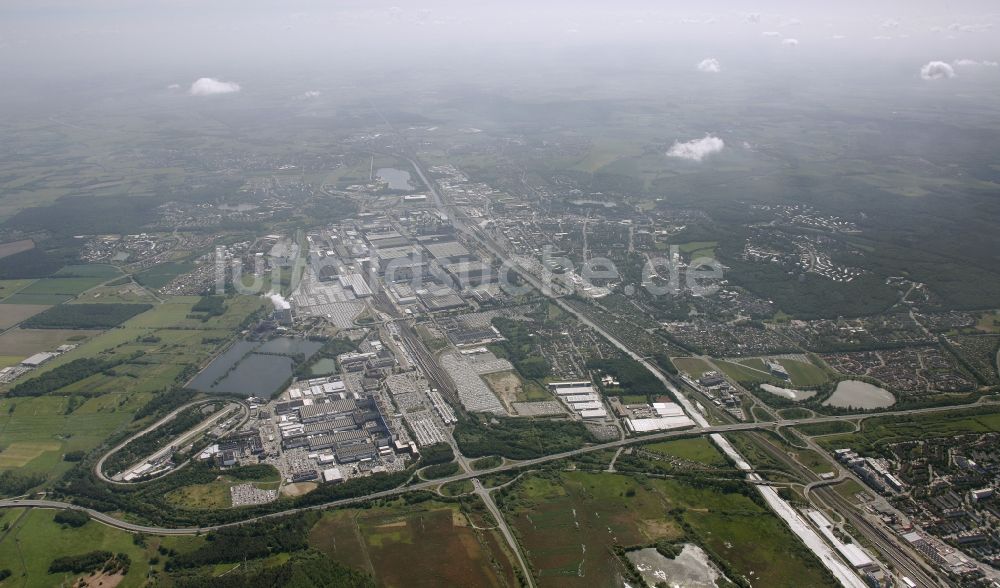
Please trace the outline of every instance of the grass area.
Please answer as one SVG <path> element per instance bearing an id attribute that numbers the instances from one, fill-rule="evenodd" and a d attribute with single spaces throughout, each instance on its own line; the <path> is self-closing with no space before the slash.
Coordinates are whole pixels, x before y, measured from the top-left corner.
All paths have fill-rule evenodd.
<path id="1" fill-rule="evenodd" d="M 853 424 L 849 422 L 831 421 L 831 422 L 808 424 L 795 426 L 795 428 L 804 434 L 811 436 L 826 435 L 852 432 L 854 428 Z"/>
<path id="2" fill-rule="evenodd" d="M 799 408 L 790 408 L 778 410 L 777 412 L 780 417 L 784 419 L 798 419 L 807 418 L 813 415 L 812 411 L 803 408 Z"/>
<path id="3" fill-rule="evenodd" d="M 207 509 L 228 508 L 232 506 L 230 488 L 234 485 L 251 482 L 259 489 L 277 490 L 281 482 L 276 471 L 275 475 L 254 480 L 239 480 L 224 476 L 206 484 L 197 484 L 181 487 L 166 494 L 165 498 L 168 503 L 178 507 L 196 509 Z"/>
<path id="4" fill-rule="evenodd" d="M 858 482 L 852 479 L 848 479 L 834 486 L 834 491 L 850 502 L 854 503 L 858 502 L 856 495 L 860 493 L 868 492 L 867 489 Z"/>
<path id="5" fill-rule="evenodd" d="M 0 463 L 12 468 L 21 463 L 26 470 L 45 473 L 53 480 L 72 465 L 61 460 L 62 454 L 74 450 L 90 451 L 113 433 L 129 425 L 135 411 L 157 394 L 175 384 L 188 366 L 201 364 L 221 345 L 230 338 L 235 327 L 260 306 L 261 301 L 253 297 L 227 299 L 226 313 L 204 322 L 186 317 L 200 297 L 177 298 L 127 321 L 122 327 L 103 332 L 84 341 L 78 347 L 47 363 L 32 375 L 38 375 L 76 359 L 95 357 L 108 360 L 131 357 L 136 351 L 143 351 L 143 356 L 117 366 L 114 375 L 98 373 L 67 385 L 50 395 L 36 398 L 3 398 L 0 402 L 0 445 L 14 450 L 5 456 L 0 452 Z M 24 338 L 33 333 L 41 334 L 49 339 L 28 341 L 38 350 L 48 350 L 65 341 L 68 334 L 80 335 L 81 331 L 64 331 L 53 330 L 27 331 L 15 330 L 0 336 L 0 356 L 28 355 L 10 350 L 14 343 L 26 347 Z"/>
<path id="6" fill-rule="evenodd" d="M 5 356 L 0 356 L 0 368 L 6 367 L 10 366 L 15 365 L 25 358 L 21 355 L 16 355 L 12 356 L 8 355 L 3 355 Z"/>
<path id="7" fill-rule="evenodd" d="M 5 305 L 56 305 L 70 300 L 73 296 L 62 294 L 26 294 L 18 292 L 13 294 L 2 300 L 0 304 Z"/>
<path id="8" fill-rule="evenodd" d="M 476 511 L 464 512 L 458 505 L 429 501 L 410 506 L 398 501 L 366 509 L 343 509 L 326 512 L 309 533 L 309 543 L 334 560 L 373 575 L 380 586 L 395 587 L 480 586 L 497 588 L 517 585 L 513 567 L 502 539 L 494 529 L 493 521 Z M 419 569 L 414 567 L 414 562 L 419 562 Z"/>
<path id="9" fill-rule="evenodd" d="M 90 277 L 52 277 L 39 279 L 23 289 L 18 293 L 21 295 L 50 295 L 55 294 L 62 295 L 75 296 L 106 281 L 111 278 L 100 276 L 92 276 Z"/>
<path id="10" fill-rule="evenodd" d="M 440 487 L 440 492 L 446 496 L 458 496 L 463 494 L 467 494 L 473 491 L 474 487 L 471 480 L 461 480 L 453 482 L 445 484 Z"/>
<path id="11" fill-rule="evenodd" d="M 835 471 L 834 466 L 826 459 L 815 451 L 809 449 L 789 448 L 788 451 L 794 455 L 797 461 L 816 474 L 826 473 Z"/>
<path id="12" fill-rule="evenodd" d="M 887 444 L 909 440 L 918 440 L 939 437 L 948 437 L 956 434 L 975 433 L 1000 432 L 1000 409 L 993 407 L 984 407 L 968 411 L 945 413 L 871 418 L 863 421 L 861 432 L 832 435 L 823 437 L 817 440 L 824 448 L 854 447 L 861 452 L 875 452 L 878 448 Z"/>
<path id="13" fill-rule="evenodd" d="M 30 279 L 8 279 L 6 280 L 0 280 L 0 301 L 31 284 L 36 280 Z"/>
<path id="14" fill-rule="evenodd" d="M 134 279 L 139 283 L 146 287 L 154 289 L 161 288 L 178 276 L 191 271 L 195 268 L 194 264 L 185 262 L 167 262 L 152 267 L 134 275 Z"/>
<path id="15" fill-rule="evenodd" d="M 0 355 L 18 355 L 25 356 L 44 351 L 54 351 L 56 347 L 68 342 L 76 343 L 84 339 L 98 335 L 101 331 L 93 330 L 59 329 L 24 329 L 18 328 L 6 332 L 0 335 Z"/>
<path id="16" fill-rule="evenodd" d="M 773 416 L 763 408 L 755 405 L 751 408 L 751 412 L 755 419 L 760 422 L 770 422 L 775 420 Z"/>
<path id="17" fill-rule="evenodd" d="M 829 376 L 824 370 L 811 363 L 794 360 L 782 359 L 779 362 L 786 370 L 790 376 L 792 385 L 799 387 L 809 387 L 818 386 L 829 381 Z"/>
<path id="18" fill-rule="evenodd" d="M 778 385 L 787 384 L 784 380 L 745 365 L 734 362 L 722 360 L 715 360 L 714 362 L 728 377 L 745 385 L 761 383 L 770 383 Z"/>
<path id="19" fill-rule="evenodd" d="M 424 325 L 417 325 L 414 329 L 424 344 L 431 353 L 435 353 L 447 347 L 448 347 L 448 342 L 444 337 L 436 336 Z"/>
<path id="20" fill-rule="evenodd" d="M 734 574 L 754 578 L 754 586 L 828 586 L 831 581 L 819 563 L 776 516 L 741 491 L 747 488 L 741 484 L 722 488 L 710 485 L 696 486 L 677 480 L 652 479 L 641 482 L 628 476 L 603 473 L 565 472 L 544 477 L 536 475 L 522 478 L 502 498 L 503 507 L 543 585 L 568 586 L 611 585 L 618 563 L 610 552 L 614 545 L 631 546 L 648 544 L 658 539 L 696 541 L 717 559 L 723 560 Z"/>
<path id="21" fill-rule="evenodd" d="M 495 456 L 488 456 L 474 460 L 470 464 L 474 470 L 482 470 L 494 468 L 500 466 L 503 462 L 503 458 L 493 455 Z"/>
<path id="22" fill-rule="evenodd" d="M 992 311 L 984 312 L 979 317 L 975 328 L 983 332 L 994 333 L 1000 333 L 1000 310 L 994 310 Z"/>
<path id="23" fill-rule="evenodd" d="M 497 493 L 506 516 L 515 529 L 525 552 L 542 585 L 576 586 L 613 585 L 619 566 L 611 551 L 614 545 L 632 545 L 647 544 L 659 539 L 676 540 L 683 536 L 683 531 L 677 523 L 666 516 L 663 497 L 633 478 L 622 475 L 565 472 L 547 477 L 533 475 L 524 477 Z"/>
<path id="24" fill-rule="evenodd" d="M 145 546 L 135 544 L 132 534 L 91 521 L 78 528 L 66 527 L 52 521 L 57 511 L 45 510 L 31 510 L 14 525 L 15 518 L 8 519 L 14 526 L 0 543 L 0 567 L 9 568 L 13 571 L 11 580 L 0 585 L 35 587 L 48 587 L 62 585 L 74 576 L 48 573 L 49 564 L 56 556 L 80 554 L 95 550 L 105 550 L 115 553 L 127 553 L 131 559 L 129 571 L 117 586 L 128 588 L 145 585 L 150 567 L 149 559 L 155 555 L 156 545 L 174 547 L 190 540 L 186 538 L 149 539 Z"/>
<path id="25" fill-rule="evenodd" d="M 703 437 L 671 440 L 646 445 L 642 447 L 648 451 L 708 465 L 724 467 L 728 463 L 725 458 L 707 438 Z"/>
<path id="26" fill-rule="evenodd" d="M 688 374 L 693 378 L 696 379 L 706 372 L 714 370 L 707 362 L 697 358 L 681 357 L 671 359 L 677 369 Z"/>

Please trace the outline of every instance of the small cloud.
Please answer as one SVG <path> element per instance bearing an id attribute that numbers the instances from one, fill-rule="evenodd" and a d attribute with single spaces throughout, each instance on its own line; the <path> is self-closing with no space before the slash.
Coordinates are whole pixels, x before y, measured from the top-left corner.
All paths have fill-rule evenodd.
<path id="1" fill-rule="evenodd" d="M 898 20 L 892 19 L 891 18 L 882 22 L 880 26 L 884 29 L 894 29 L 899 28 L 900 24 Z"/>
<path id="2" fill-rule="evenodd" d="M 238 83 L 222 81 L 215 78 L 203 77 L 195 81 L 191 86 L 188 93 L 193 96 L 205 96 L 238 92 L 242 89 Z"/>
<path id="3" fill-rule="evenodd" d="M 725 145 L 722 139 L 709 134 L 704 137 L 686 142 L 675 142 L 666 153 L 667 156 L 682 159 L 699 162 L 709 155 L 719 152 L 723 149 Z"/>
<path id="4" fill-rule="evenodd" d="M 925 80 L 936 80 L 952 78 L 956 75 L 952 66 L 946 62 L 940 61 L 930 61 L 921 68 L 920 73 L 921 78 Z"/>
<path id="5" fill-rule="evenodd" d="M 176 83 L 172 83 L 167 86 L 168 91 L 169 90 L 176 90 L 180 89 L 180 85 Z"/>
<path id="6" fill-rule="evenodd" d="M 721 67 L 720 63 L 717 59 L 713 58 L 706 58 L 697 64 L 697 69 L 702 72 L 709 73 L 718 73 L 721 71 Z"/>
<path id="7" fill-rule="evenodd" d="M 747 13 L 744 18 L 745 22 L 751 24 L 759 24 L 762 18 L 760 13 Z"/>
<path id="8" fill-rule="evenodd" d="M 307 91 L 302 95 L 306 98 L 316 98 L 320 96 L 322 92 L 315 90 L 309 90 L 311 91 Z"/>
<path id="9" fill-rule="evenodd" d="M 964 58 L 953 61 L 953 65 L 957 67 L 973 67 L 977 66 L 992 67 L 998 67 L 1000 63 L 993 61 L 984 60 L 980 61 L 971 59 Z"/>
<path id="10" fill-rule="evenodd" d="M 831 39 L 836 40 L 843 40 L 847 38 L 847 36 L 845 35 L 840 34 L 836 34 L 832 36 L 831 35 Z"/>
<path id="11" fill-rule="evenodd" d="M 780 37 L 782 33 L 775 31 L 766 31 L 761 33 L 763 37 Z"/>
<path id="12" fill-rule="evenodd" d="M 793 38 L 786 38 L 781 41 L 783 46 L 790 47 L 795 47 L 799 45 L 799 41 L 797 39 Z"/>
<path id="13" fill-rule="evenodd" d="M 873 40 L 892 40 L 893 38 L 892 36 L 884 35 L 877 35 L 872 37 Z"/>
<path id="14" fill-rule="evenodd" d="M 794 17 L 785 19 L 779 23 L 779 27 L 784 27 L 791 26 L 800 25 L 802 21 L 797 18 Z"/>

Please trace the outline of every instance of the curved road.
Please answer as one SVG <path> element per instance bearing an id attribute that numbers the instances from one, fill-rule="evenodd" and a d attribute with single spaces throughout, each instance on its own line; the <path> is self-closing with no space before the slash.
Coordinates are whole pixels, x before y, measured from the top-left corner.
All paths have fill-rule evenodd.
<path id="1" fill-rule="evenodd" d="M 426 490 L 446 483 L 475 478 L 508 471 L 531 467 L 588 453 L 655 441 L 688 436 L 765 429 L 781 426 L 790 426 L 849 420 L 859 420 L 883 416 L 898 416 L 962 410 L 986 403 L 984 398 L 976 403 L 968 405 L 917 409 L 858 415 L 814 417 L 799 419 L 786 419 L 772 422 L 750 423 L 737 423 L 689 429 L 669 431 L 597 444 L 573 450 L 502 465 L 491 469 L 459 474 L 450 477 L 423 482 L 357 497 L 338 500 L 302 508 L 295 508 L 225 524 L 200 527 L 165 527 L 141 525 L 69 503 L 49 500 L 17 499 L 0 500 L 0 508 L 41 508 L 85 511 L 93 518 L 107 525 L 127 531 L 157 535 L 189 535 L 273 518 L 277 518 L 311 510 L 320 510 L 354 504 L 380 498 L 390 497 L 418 490 Z"/>
<path id="2" fill-rule="evenodd" d="M 201 399 L 181 406 L 151 425 L 126 439 L 101 456 L 94 468 L 95 475 L 103 481 L 111 484 L 124 485 L 139 483 L 114 480 L 106 476 L 103 471 L 104 462 L 112 455 L 136 439 L 145 435 L 169 422 L 186 409 L 202 404 L 221 401 L 218 399 Z M 208 417 L 193 429 L 185 432 L 173 440 L 170 445 L 172 446 L 176 440 L 184 440 L 192 434 L 202 431 L 215 423 L 233 407 L 242 407 L 244 411 L 244 417 L 239 425 L 243 425 L 249 418 L 249 409 L 243 401 L 230 399 L 228 404 L 216 413 Z M 154 456 L 162 452 L 162 448 L 153 454 Z"/>

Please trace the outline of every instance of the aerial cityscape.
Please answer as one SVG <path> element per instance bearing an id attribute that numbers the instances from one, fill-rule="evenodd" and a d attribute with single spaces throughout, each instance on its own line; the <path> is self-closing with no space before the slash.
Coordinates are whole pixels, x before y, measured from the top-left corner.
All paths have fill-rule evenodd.
<path id="1" fill-rule="evenodd" d="M 782 0 L 680 4 L 643 1 L 384 2 L 127 0 L 9 0 L 0 14 L 0 240 L 0 587 L 144 587 L 741 587 L 1000 588 L 1000 36 L 1000 13 L 990 2 L 854 1 L 822 7 Z"/>

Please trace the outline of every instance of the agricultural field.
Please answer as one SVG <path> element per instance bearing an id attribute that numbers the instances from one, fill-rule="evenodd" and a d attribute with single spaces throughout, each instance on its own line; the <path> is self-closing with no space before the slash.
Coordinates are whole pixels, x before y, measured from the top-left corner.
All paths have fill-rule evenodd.
<path id="1" fill-rule="evenodd" d="M 309 543 L 334 560 L 373 575 L 379 585 L 391 587 L 485 586 L 490 587 L 517 586 L 513 565 L 502 538 L 494 528 L 494 521 L 475 513 L 469 516 L 455 504 L 429 501 L 414 505 L 406 505 L 402 502 L 365 509 L 345 509 L 326 512 L 309 533 Z"/>
<path id="2" fill-rule="evenodd" d="M 0 355 L 7 356 L 19 356 L 26 357 L 32 354 L 44 351 L 51 351 L 65 343 L 78 343 L 101 333 L 101 331 L 95 330 L 63 329 L 25 329 L 17 328 L 6 332 L 0 335 Z"/>
<path id="3" fill-rule="evenodd" d="M 29 279 L 8 279 L 6 280 L 0 280 L 0 300 L 2 300 L 31 284 L 35 280 Z"/>
<path id="4" fill-rule="evenodd" d="M 5 330 L 20 323 L 25 320 L 42 312 L 50 307 L 47 305 L 23 304 L 7 304 L 2 307 L 2 313 L 0 313 L 0 331 Z"/>
<path id="5" fill-rule="evenodd" d="M 129 425 L 136 410 L 157 394 L 177 383 L 190 367 L 199 365 L 232 336 L 233 326 L 240 324 L 258 305 L 258 300 L 228 299 L 226 314 L 203 322 L 186 318 L 198 297 L 192 297 L 158 306 L 126 322 L 122 327 L 103 332 L 44 330 L 34 331 L 14 330 L 0 336 L 0 356 L 26 356 L 28 348 L 25 337 L 33 336 L 31 352 L 51 349 L 64 342 L 67 335 L 83 333 L 90 337 L 75 349 L 56 358 L 31 373 L 25 380 L 41 376 L 55 368 L 77 359 L 98 357 L 105 360 L 129 359 L 114 369 L 117 375 L 97 373 L 71 383 L 45 396 L 0 399 L 0 438 L 6 450 L 0 453 L 0 467 L 23 467 L 55 477 L 72 465 L 61 460 L 62 453 L 75 450 L 89 451 L 111 434 Z M 188 328 L 172 328 L 171 319 Z M 140 357 L 128 360 L 138 351 L 143 352 Z"/>

